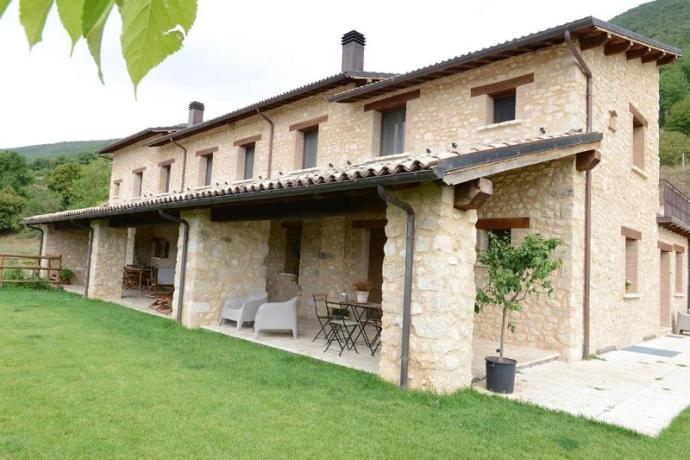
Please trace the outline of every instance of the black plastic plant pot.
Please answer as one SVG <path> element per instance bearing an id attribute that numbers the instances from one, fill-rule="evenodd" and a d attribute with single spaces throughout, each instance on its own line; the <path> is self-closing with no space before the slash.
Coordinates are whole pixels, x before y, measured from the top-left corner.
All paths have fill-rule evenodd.
<path id="1" fill-rule="evenodd" d="M 508 394 L 513 393 L 516 371 L 516 367 L 517 361 L 509 358 L 503 358 L 502 362 L 499 362 L 499 357 L 495 356 L 485 357 L 486 367 L 486 386 L 488 390 L 497 393 Z"/>

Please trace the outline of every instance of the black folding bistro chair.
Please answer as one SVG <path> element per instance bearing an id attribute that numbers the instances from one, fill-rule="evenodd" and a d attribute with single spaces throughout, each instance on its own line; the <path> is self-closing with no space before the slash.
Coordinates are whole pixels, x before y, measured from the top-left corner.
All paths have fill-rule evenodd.
<path id="1" fill-rule="evenodd" d="M 322 333 L 326 341 L 328 342 L 330 335 L 334 332 L 329 320 L 327 305 L 327 294 L 314 294 L 313 299 L 315 315 L 319 323 L 320 329 L 314 337 L 312 341 L 315 341 Z"/>
<path id="2" fill-rule="evenodd" d="M 339 357 L 345 349 L 354 349 L 355 353 L 359 353 L 356 347 L 355 341 L 353 339 L 353 334 L 362 327 L 358 321 L 348 318 L 346 314 L 349 311 L 346 306 L 336 302 L 326 301 L 329 320 L 332 330 L 330 337 L 327 337 L 327 346 L 324 351 L 328 351 L 332 344 L 337 343 L 340 348 Z"/>

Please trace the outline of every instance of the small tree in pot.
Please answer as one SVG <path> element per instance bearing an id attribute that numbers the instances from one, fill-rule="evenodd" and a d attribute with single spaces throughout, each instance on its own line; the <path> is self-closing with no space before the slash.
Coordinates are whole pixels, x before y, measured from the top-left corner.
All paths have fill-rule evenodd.
<path id="1" fill-rule="evenodd" d="M 476 309 L 478 313 L 487 305 L 493 305 L 502 309 L 499 356 L 486 357 L 487 388 L 492 391 L 504 393 L 512 393 L 514 387 L 516 360 L 504 358 L 505 330 L 515 331 L 515 325 L 512 321 L 508 322 L 508 311 L 522 311 L 522 304 L 529 295 L 544 293 L 551 295 L 553 288 L 550 278 L 553 272 L 559 268 L 563 260 L 554 253 L 561 241 L 557 239 L 547 239 L 538 234 L 528 235 L 520 246 L 513 246 L 508 238 L 501 238 L 489 232 L 489 244 L 487 250 L 478 253 L 478 261 L 487 268 L 488 276 L 486 288 L 477 288 L 476 301 Z"/>

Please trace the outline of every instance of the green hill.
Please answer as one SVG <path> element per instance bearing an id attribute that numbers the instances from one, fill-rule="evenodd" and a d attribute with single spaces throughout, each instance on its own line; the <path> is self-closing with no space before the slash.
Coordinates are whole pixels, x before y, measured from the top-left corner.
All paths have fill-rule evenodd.
<path id="1" fill-rule="evenodd" d="M 8 150 L 17 152 L 28 160 L 32 160 L 38 158 L 45 158 L 47 159 L 62 155 L 69 156 L 82 152 L 94 152 L 114 140 L 93 140 L 91 141 L 69 141 L 50 144 L 35 145 L 11 148 L 0 148 L 0 151 Z"/>
<path id="2" fill-rule="evenodd" d="M 641 34 L 668 44 L 679 47 L 684 50 L 690 49 L 690 0 L 658 0 L 637 6 L 611 19 L 611 22 Z"/>

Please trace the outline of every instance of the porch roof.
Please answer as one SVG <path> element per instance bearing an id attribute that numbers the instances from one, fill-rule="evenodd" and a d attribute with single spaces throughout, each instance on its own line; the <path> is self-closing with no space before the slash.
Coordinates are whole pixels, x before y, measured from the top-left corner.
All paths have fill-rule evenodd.
<path id="1" fill-rule="evenodd" d="M 602 138 L 602 133 L 586 133 L 570 132 L 555 136 L 543 136 L 497 144 L 483 145 L 478 147 L 417 154 L 409 153 L 373 158 L 358 164 L 351 164 L 347 160 L 343 166 L 282 175 L 274 178 L 219 184 L 214 186 L 163 196 L 150 196 L 124 203 L 72 210 L 28 217 L 23 220 L 23 224 L 35 224 L 104 218 L 157 211 L 208 207 L 237 203 L 338 192 L 375 187 L 379 185 L 398 185 L 441 180 L 448 184 L 460 183 L 457 178 L 462 171 L 471 171 L 477 177 L 576 154 L 582 151 L 594 149 Z M 500 164 L 505 166 L 501 169 L 495 166 Z M 483 166 L 493 168 L 481 170 Z"/>

